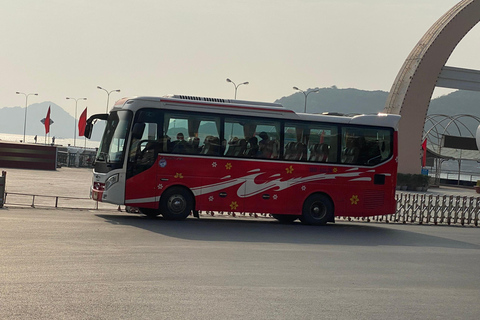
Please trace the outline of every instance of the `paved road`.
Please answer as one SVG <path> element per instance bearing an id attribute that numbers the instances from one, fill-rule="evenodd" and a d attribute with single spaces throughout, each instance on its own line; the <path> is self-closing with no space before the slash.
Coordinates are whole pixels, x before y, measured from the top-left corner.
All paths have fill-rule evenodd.
<path id="1" fill-rule="evenodd" d="M 325 227 L 310 227 L 299 224 L 280 225 L 273 219 L 263 219 L 202 216 L 200 220 L 190 218 L 183 222 L 174 222 L 117 212 L 114 205 L 104 204 L 97 210 L 87 210 L 94 207 L 91 200 L 62 199 L 60 204 L 74 209 L 52 209 L 52 198 L 36 199 L 38 206 L 34 209 L 28 207 L 29 199 L 9 197 L 5 208 L 0 210 L 0 319 L 388 319 L 480 319 L 480 228 L 339 222 Z M 7 192 L 88 198 L 92 172 L 86 169 L 62 168 L 56 171 L 42 171 L 7 169 Z M 464 189 L 442 189 L 437 192 L 470 192 Z M 14 201 L 26 201 L 26 205 L 10 205 Z"/>
<path id="2" fill-rule="evenodd" d="M 194 219 L 178 222 L 153 219 L 106 210 L 101 211 L 17 208 L 0 209 L 0 319 L 399 319 L 478 319 L 480 314 L 480 228 L 354 223 L 342 222 L 324 227 L 310 227 L 299 224 L 280 225 L 272 219 L 210 218 Z"/>

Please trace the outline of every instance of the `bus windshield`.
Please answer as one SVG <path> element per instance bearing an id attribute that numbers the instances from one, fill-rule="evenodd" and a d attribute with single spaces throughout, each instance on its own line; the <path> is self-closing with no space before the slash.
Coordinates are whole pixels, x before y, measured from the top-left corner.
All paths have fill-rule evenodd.
<path id="1" fill-rule="evenodd" d="M 132 113 L 129 111 L 125 111 L 113 111 L 108 118 L 106 126 L 96 159 L 97 162 L 105 162 L 111 164 L 116 164 L 121 166 L 123 164 L 126 142 L 132 117 Z"/>

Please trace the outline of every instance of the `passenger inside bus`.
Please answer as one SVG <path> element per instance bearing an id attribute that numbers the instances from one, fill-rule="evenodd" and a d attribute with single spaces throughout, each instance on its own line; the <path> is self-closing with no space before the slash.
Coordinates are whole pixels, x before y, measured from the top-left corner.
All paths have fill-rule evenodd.
<path id="1" fill-rule="evenodd" d="M 221 147 L 220 140 L 219 138 L 211 135 L 210 135 L 205 138 L 204 144 L 200 153 L 202 154 L 209 155 L 220 155 L 221 151 Z"/>
<path id="2" fill-rule="evenodd" d="M 200 153 L 200 152 L 202 148 L 200 146 L 199 148 L 200 140 L 198 137 L 189 137 L 188 139 L 188 143 L 190 147 L 191 151 L 192 154 L 196 154 Z"/>
<path id="3" fill-rule="evenodd" d="M 259 151 L 262 152 L 265 150 L 269 140 L 268 134 L 265 132 L 261 132 L 259 135 L 259 137 L 263 140 L 259 141 Z"/>
<path id="4" fill-rule="evenodd" d="M 274 139 L 270 140 L 268 134 L 265 132 L 261 132 L 259 135 L 262 140 L 259 143 L 259 148 L 258 157 L 260 158 L 273 159 L 278 158 L 278 147 L 279 149 L 278 141 Z"/>
<path id="5" fill-rule="evenodd" d="M 345 137 L 345 147 L 343 151 L 342 158 L 342 163 L 355 164 L 357 164 L 359 160 L 360 150 L 361 146 L 360 145 L 360 137 L 356 135 L 347 133 Z"/>
<path id="6" fill-rule="evenodd" d="M 172 153 L 190 153 L 188 149 L 189 149 L 190 146 L 187 141 L 184 140 L 184 134 L 180 132 L 177 135 L 177 140 L 172 143 L 173 145 Z"/>
<path id="7" fill-rule="evenodd" d="M 248 139 L 246 149 L 244 153 L 246 157 L 255 157 L 257 154 L 259 149 L 258 140 L 254 135 L 253 137 Z"/>

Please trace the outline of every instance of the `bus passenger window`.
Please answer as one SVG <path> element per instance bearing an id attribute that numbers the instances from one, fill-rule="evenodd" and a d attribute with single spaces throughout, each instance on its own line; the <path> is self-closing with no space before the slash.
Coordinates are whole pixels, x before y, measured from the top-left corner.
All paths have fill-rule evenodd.
<path id="1" fill-rule="evenodd" d="M 219 130 L 220 124 L 220 117 L 216 116 L 201 114 L 196 114 L 189 112 L 166 112 L 164 116 L 164 129 L 169 136 L 176 137 L 175 141 L 171 143 L 170 152 L 182 154 L 194 154 L 217 155 L 222 153 Z"/>
<path id="2" fill-rule="evenodd" d="M 387 160 L 391 155 L 391 143 L 392 131 L 389 129 L 377 128 L 349 127 L 342 129 L 342 163 L 372 166 Z"/>
<path id="3" fill-rule="evenodd" d="M 236 118 L 226 118 L 224 123 L 224 134 L 226 145 L 225 156 L 236 157 L 251 157 L 273 159 L 278 158 L 279 148 L 278 138 L 279 136 L 280 122 L 276 121 L 252 119 L 253 118 L 234 117 Z"/>

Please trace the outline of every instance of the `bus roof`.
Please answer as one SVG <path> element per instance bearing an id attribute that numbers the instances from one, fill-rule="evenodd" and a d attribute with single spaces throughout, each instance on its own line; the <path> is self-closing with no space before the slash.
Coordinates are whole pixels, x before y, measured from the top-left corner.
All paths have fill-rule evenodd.
<path id="1" fill-rule="evenodd" d="M 147 101 L 157 103 L 161 103 L 165 108 L 180 107 L 184 110 L 189 111 L 199 111 L 250 116 L 256 116 L 296 120 L 301 120 L 319 122 L 327 122 L 388 127 L 398 130 L 399 115 L 387 114 L 372 114 L 344 115 L 336 112 L 320 114 L 298 113 L 285 107 L 278 103 L 274 103 L 216 98 L 190 96 L 184 95 L 168 95 L 161 97 L 142 96 L 122 99 L 115 104 L 116 108 L 125 108 L 130 105 L 135 108 L 132 104 L 136 101 Z"/>

